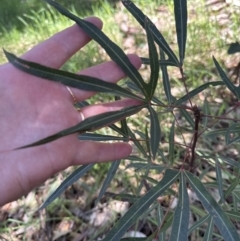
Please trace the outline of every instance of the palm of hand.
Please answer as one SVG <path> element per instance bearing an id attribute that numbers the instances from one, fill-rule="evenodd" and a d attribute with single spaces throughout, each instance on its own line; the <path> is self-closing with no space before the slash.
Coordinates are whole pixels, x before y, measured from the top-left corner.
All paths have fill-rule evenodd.
<path id="1" fill-rule="evenodd" d="M 125 143 L 116 143 L 112 144 L 88 142 L 78 142 L 76 133 L 45 145 L 25 149 L 13 150 L 14 149 L 32 143 L 69 127 L 75 125 L 81 121 L 81 115 L 74 109 L 72 97 L 65 86 L 31 76 L 18 70 L 9 64 L 0 66 L 0 118 L 1 120 L 0 131 L 3 141 L 0 148 L 0 155 L 1 165 L 0 174 L 2 181 L 0 185 L 1 193 L 7 193 L 7 195 L 0 199 L 0 205 L 19 197 L 28 192 L 33 188 L 57 172 L 71 165 L 88 164 L 86 163 L 114 160 L 129 155 L 131 151 L 131 147 Z M 88 37 L 75 25 L 55 35 L 51 38 L 34 48 L 22 57 L 25 59 L 55 68 L 61 67 L 65 62 L 69 58 L 89 41 Z M 125 76 L 121 70 L 112 62 L 109 62 L 81 71 L 81 74 L 94 76 L 111 82 L 115 82 Z M 86 107 L 81 110 L 85 118 L 107 111 L 116 110 L 128 105 L 137 104 L 134 100 L 123 100 L 116 102 Z M 94 94 L 74 89 L 73 91 L 78 101 L 82 101 Z M 135 56 L 130 56 L 131 60 L 135 66 L 140 67 L 140 60 Z M 95 18 L 88 19 L 98 26 L 101 26 L 101 22 Z"/>

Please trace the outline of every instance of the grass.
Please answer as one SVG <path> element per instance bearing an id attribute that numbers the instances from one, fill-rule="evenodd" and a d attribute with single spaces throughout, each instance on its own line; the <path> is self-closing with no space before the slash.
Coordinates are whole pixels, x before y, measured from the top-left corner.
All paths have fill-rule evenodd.
<path id="1" fill-rule="evenodd" d="M 48 235 L 46 230 L 51 230 L 53 236 L 63 232 L 66 225 L 72 232 L 66 237 L 73 239 L 79 233 L 89 228 L 88 223 L 74 214 L 73 208 L 77 207 L 85 212 L 91 209 L 98 189 L 109 167 L 108 163 L 95 166 L 91 172 L 83 181 L 80 180 L 70 188 L 43 213 L 33 212 L 42 202 L 59 184 L 64 178 L 72 172 L 72 167 L 45 182 L 42 186 L 33 191 L 26 197 L 2 209 L 1 213 L 10 213 L 9 217 L 2 222 L 0 228 L 0 235 L 9 240 L 29 240 L 34 238 L 38 240 L 41 236 Z M 232 5 L 226 6 L 222 11 L 229 14 L 228 23 L 221 25 L 218 17 L 218 13 L 205 6 L 205 1 L 189 1 L 189 13 L 188 36 L 185 69 L 187 77 L 187 86 L 191 89 L 211 80 L 220 80 L 213 67 L 211 56 L 213 54 L 217 57 L 219 62 L 231 69 L 237 62 L 239 55 L 227 56 L 228 43 L 235 42 L 239 39 L 239 27 L 240 23 L 238 9 Z M 72 22 L 44 4 L 36 1 L 23 1 L 18 8 L 15 1 L 5 1 L 1 10 L 6 12 L 1 14 L 0 41 L 0 46 L 18 55 L 22 54 L 38 43 L 46 39 L 55 33 L 72 25 Z M 141 56 L 147 56 L 146 36 L 136 22 L 118 2 L 112 1 L 113 6 L 107 1 L 91 1 L 91 7 L 89 1 L 85 1 L 85 12 L 80 10 L 83 2 L 70 6 L 72 11 L 82 17 L 94 14 L 102 19 L 104 23 L 104 32 L 115 42 L 124 48 L 127 53 L 137 53 Z M 175 34 L 175 27 L 173 15 L 173 0 L 157 0 L 149 2 L 145 0 L 136 0 L 135 2 L 157 25 L 173 49 L 177 50 L 177 44 Z M 108 59 L 107 55 L 92 41 L 65 64 L 62 69 L 74 72 L 99 63 Z M 135 187 L 138 180 L 134 172 L 130 170 L 124 171 L 125 165 L 122 164 L 121 168 L 114 180 L 111 190 L 119 192 L 127 188 L 131 193 L 136 193 Z M 207 96 L 216 108 L 216 113 L 225 110 L 229 105 L 229 99 L 222 97 L 227 94 L 219 89 L 214 94 L 210 92 L 214 89 L 210 89 L 195 101 L 201 105 Z M 172 91 L 180 95 L 184 89 L 178 74 L 172 69 L 171 74 Z M 165 115 L 161 122 L 164 134 L 169 135 L 169 115 Z M 143 65 L 141 72 L 147 81 L 149 75 L 148 68 Z M 136 118 L 133 123 L 138 129 L 144 128 L 144 124 Z M 91 100 L 91 102 L 109 99 L 105 96 L 99 95 Z M 0 63 L 4 63 L 6 60 L 1 51 L 0 56 Z M 163 96 L 163 89 L 158 89 L 159 96 Z M 177 157 L 181 157 L 181 149 L 178 149 Z M 168 145 L 162 149 L 167 152 Z M 220 96 L 220 103 L 215 97 Z M 97 230 L 91 230 L 95 235 Z M 104 131 L 109 134 L 109 129 Z"/>

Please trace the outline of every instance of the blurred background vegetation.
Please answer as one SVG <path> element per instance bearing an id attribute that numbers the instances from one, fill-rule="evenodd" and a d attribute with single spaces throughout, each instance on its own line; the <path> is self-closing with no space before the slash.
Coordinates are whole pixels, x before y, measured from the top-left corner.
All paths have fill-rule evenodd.
<path id="1" fill-rule="evenodd" d="M 46 212 L 40 214 L 33 212 L 42 202 L 72 170 L 71 168 L 51 178 L 42 186 L 33 191 L 25 198 L 3 207 L 0 212 L 0 236 L 9 240 L 40 240 L 48 236 L 55 237 L 51 240 L 72 240 L 78 233 L 83 233 L 84 229 L 91 229 L 83 216 L 92 209 L 97 193 L 109 167 L 108 163 L 99 165 L 95 165 L 92 171 L 86 176 L 85 180 L 80 180 L 59 199 L 54 202 Z M 240 41 L 240 7 L 235 0 L 201 0 L 197 1 L 188 0 L 188 36 L 186 50 L 185 73 L 187 77 L 187 84 L 190 90 L 206 82 L 220 79 L 214 67 L 212 60 L 213 54 L 226 70 L 233 82 L 239 83 L 239 67 L 240 57 L 239 53 L 228 55 L 227 51 L 230 44 Z M 1 0 L 0 15 L 0 46 L 15 54 L 20 55 L 30 49 L 35 45 L 73 24 L 70 20 L 56 12 L 43 1 L 35 0 Z M 147 57 L 148 53 L 145 34 L 134 19 L 129 15 L 118 0 L 58 0 L 59 3 L 81 17 L 94 15 L 100 17 L 104 24 L 103 31 L 127 53 L 136 53 L 143 57 Z M 177 52 L 177 46 L 173 8 L 173 0 L 135 0 L 134 2 L 159 28 L 172 48 Z M 110 59 L 96 43 L 91 42 L 73 57 L 62 68 L 74 73 L 75 72 Z M 207 95 L 209 102 L 216 107 L 216 115 L 222 114 L 227 108 L 231 107 L 232 95 L 221 87 L 217 89 L 210 88 L 203 94 L 198 96 L 196 103 L 201 105 Z M 138 180 L 134 172 L 124 171 L 124 162 L 113 181 L 111 191 L 119 192 L 124 190 L 134 193 L 134 189 Z M 170 68 L 171 76 L 172 94 L 176 96 L 182 94 L 184 90 L 179 74 L 174 68 Z M 162 125 L 163 132 L 169 132 L 170 123 L 164 118 Z M 98 95 L 89 102 L 106 101 L 109 97 Z M 147 66 L 142 66 L 141 73 L 147 81 L 149 74 Z M 137 128 L 145 128 L 136 117 L 132 122 Z M 80 206 L 83 213 L 80 219 L 74 210 Z M 1 50 L 0 55 L 0 64 L 7 61 Z M 91 238 L 97 237 L 99 230 L 90 230 L 95 233 Z M 163 94 L 163 88 L 158 88 L 158 95 Z M 166 199 L 166 206 L 171 202 Z M 102 130 L 105 134 L 110 130 Z"/>

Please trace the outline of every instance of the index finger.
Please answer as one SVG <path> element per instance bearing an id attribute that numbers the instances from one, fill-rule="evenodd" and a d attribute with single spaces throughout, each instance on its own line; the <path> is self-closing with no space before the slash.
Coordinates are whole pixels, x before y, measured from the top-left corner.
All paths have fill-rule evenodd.
<path id="1" fill-rule="evenodd" d="M 20 57 L 26 60 L 34 62 L 53 68 L 59 68 L 74 54 L 91 40 L 88 35 L 76 24 L 54 35 L 48 39 L 41 43 L 36 46 L 22 56 Z M 91 17 L 84 19 L 94 24 L 99 28 L 102 28 L 102 21 L 98 18 L 94 17 Z"/>

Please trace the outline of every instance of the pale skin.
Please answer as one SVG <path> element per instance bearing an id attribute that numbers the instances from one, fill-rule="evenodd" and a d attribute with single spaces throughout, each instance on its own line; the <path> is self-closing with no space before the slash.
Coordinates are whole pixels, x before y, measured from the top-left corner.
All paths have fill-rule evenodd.
<path id="1" fill-rule="evenodd" d="M 66 87 L 59 83 L 55 83 L 29 75 L 17 69 L 9 63 L 0 66 L 0 133 L 1 137 L 0 154 L 0 175 L 1 179 L 0 186 L 0 207 L 6 203 L 17 199 L 24 195 L 56 173 L 70 166 L 86 164 L 97 162 L 111 161 L 126 157 L 131 153 L 132 149 L 128 143 L 110 143 L 80 142 L 75 134 L 65 137 L 44 145 L 18 150 L 13 150 L 19 147 L 32 143 L 81 122 L 82 117 L 79 113 L 73 106 L 73 99 Z M 33 48 L 21 57 L 26 60 L 36 62 L 54 68 L 59 68 L 75 53 L 90 41 L 86 34 L 76 25 L 60 32 Z M 97 77 L 109 82 L 115 83 L 125 76 L 119 67 L 114 62 L 106 62 L 99 65 L 80 71 L 81 74 Z M 119 101 L 95 105 L 84 107 L 81 111 L 85 119 L 91 116 L 109 111 L 119 110 L 123 107 L 140 104 L 136 101 L 128 99 Z M 95 93 L 70 88 L 79 102 L 85 100 Z M 130 55 L 129 58 L 136 68 L 140 68 L 141 60 L 135 55 Z M 102 27 L 102 22 L 94 17 L 86 19 L 100 28 Z"/>

